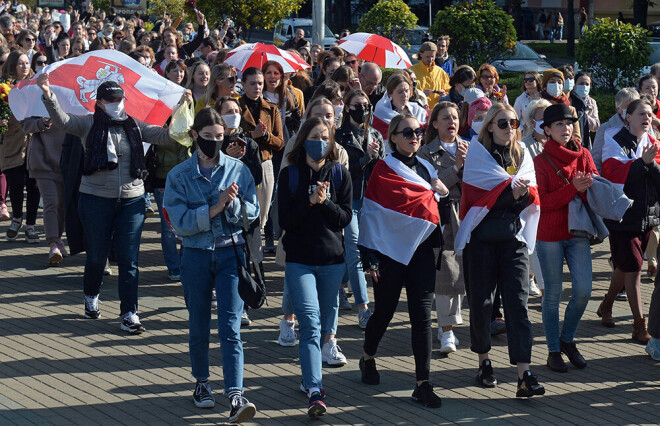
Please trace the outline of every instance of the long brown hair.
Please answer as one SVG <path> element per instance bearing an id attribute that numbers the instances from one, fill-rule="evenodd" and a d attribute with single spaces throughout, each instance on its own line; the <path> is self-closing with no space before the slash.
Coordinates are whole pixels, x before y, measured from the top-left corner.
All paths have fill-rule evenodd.
<path id="1" fill-rule="evenodd" d="M 498 114 L 504 111 L 510 111 L 517 117 L 514 108 L 508 104 L 495 102 L 489 110 L 483 122 L 483 126 L 478 138 L 479 141 L 490 153 L 493 142 L 492 132 L 489 131 L 488 128 Z M 522 163 L 524 153 L 520 145 L 521 135 L 520 128 L 515 129 L 515 136 L 513 141 L 509 145 L 509 152 L 515 172 L 518 171 Z"/>
<path id="2" fill-rule="evenodd" d="M 292 149 L 287 156 L 289 163 L 293 165 L 300 165 L 305 164 L 306 158 L 306 152 L 304 148 L 304 143 L 313 128 L 319 125 L 325 126 L 329 132 L 329 138 L 330 148 L 324 159 L 332 161 L 337 161 L 337 155 L 335 151 L 334 129 L 331 124 L 319 117 L 313 117 L 304 121 L 299 130 L 294 144 Z"/>
<path id="3" fill-rule="evenodd" d="M 288 89 L 282 65 L 276 61 L 269 60 L 263 64 L 261 70 L 264 75 L 264 80 L 266 73 L 267 69 L 272 66 L 280 73 L 281 79 L 279 86 L 275 88 L 275 92 L 278 96 L 278 108 L 282 108 L 286 103 L 286 109 L 290 109 L 294 106 L 294 102 L 293 97 L 291 93 Z M 266 86 L 264 81 L 264 91 L 266 91 Z"/>
<path id="4" fill-rule="evenodd" d="M 442 101 L 437 104 L 434 108 L 431 113 L 428 122 L 427 120 L 428 125 L 424 137 L 424 144 L 428 144 L 434 140 L 438 136 L 438 132 L 433 124 L 436 120 L 441 111 L 446 110 L 444 109 L 452 108 L 456 110 L 457 114 L 459 113 L 459 109 L 457 105 L 452 102 Z"/>
<path id="5" fill-rule="evenodd" d="M 24 50 L 20 49 L 16 49 L 11 52 L 2 67 L 2 74 L 3 78 L 13 81 L 17 78 L 16 68 L 20 57 L 24 55 L 28 58 L 28 54 Z M 28 73 L 23 79 L 29 79 L 34 76 L 34 71 L 30 68 Z"/>
<path id="6" fill-rule="evenodd" d="M 367 103 L 371 106 L 370 100 L 367 94 L 363 90 L 359 89 L 355 89 L 350 91 L 345 95 L 344 100 L 344 107 L 341 121 L 339 126 L 343 126 L 349 120 L 349 116 L 348 111 L 350 107 L 350 103 L 354 97 L 364 97 L 367 101 Z M 371 120 L 371 116 L 373 115 L 373 109 L 365 122 L 365 135 L 368 130 L 369 124 Z"/>

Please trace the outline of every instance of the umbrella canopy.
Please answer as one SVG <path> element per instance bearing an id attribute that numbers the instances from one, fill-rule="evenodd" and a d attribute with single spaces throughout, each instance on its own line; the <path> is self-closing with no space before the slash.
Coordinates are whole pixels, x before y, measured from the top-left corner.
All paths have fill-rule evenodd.
<path id="1" fill-rule="evenodd" d="M 400 46 L 388 39 L 378 35 L 367 33 L 354 33 L 345 37 L 340 40 L 340 47 L 347 52 L 355 54 L 359 58 L 386 68 L 395 68 L 404 69 L 410 67 L 412 64 L 406 53 Z"/>
<path id="2" fill-rule="evenodd" d="M 280 49 L 273 45 L 261 43 L 251 43 L 242 45 L 230 51 L 227 55 L 224 62 L 236 67 L 242 73 L 248 68 L 253 67 L 262 68 L 263 64 L 270 60 L 275 61 L 281 64 L 284 72 L 287 73 L 305 69 L 311 66 L 297 55 L 291 53 Z"/>

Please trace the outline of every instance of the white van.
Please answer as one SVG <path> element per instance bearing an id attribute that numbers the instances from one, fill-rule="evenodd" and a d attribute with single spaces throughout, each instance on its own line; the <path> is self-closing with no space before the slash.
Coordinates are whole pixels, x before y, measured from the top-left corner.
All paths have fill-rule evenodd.
<path id="1" fill-rule="evenodd" d="M 293 18 L 291 19 L 284 19 L 276 25 L 274 32 L 273 41 L 276 46 L 280 47 L 289 39 L 293 38 L 297 29 L 303 29 L 305 32 L 305 38 L 312 41 L 312 19 Z M 325 25 L 324 50 L 328 50 L 333 44 L 337 43 L 338 38 L 330 29 L 327 25 Z"/>

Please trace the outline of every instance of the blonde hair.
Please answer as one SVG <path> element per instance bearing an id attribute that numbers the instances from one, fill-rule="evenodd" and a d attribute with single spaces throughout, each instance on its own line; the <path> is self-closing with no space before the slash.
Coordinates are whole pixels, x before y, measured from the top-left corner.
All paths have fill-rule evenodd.
<path id="1" fill-rule="evenodd" d="M 493 142 L 492 133 L 488 129 L 488 128 L 498 114 L 505 111 L 511 111 L 515 117 L 518 117 L 513 107 L 504 103 L 495 103 L 489 110 L 483 122 L 483 126 L 478 138 L 479 141 L 490 153 Z M 513 167 L 516 173 L 518 171 L 522 163 L 524 152 L 520 144 L 521 136 L 520 128 L 514 130 L 515 134 L 514 138 L 509 145 L 509 151 Z"/>
<path id="2" fill-rule="evenodd" d="M 531 121 L 535 121 L 533 118 L 536 114 L 538 110 L 542 108 L 544 109 L 552 105 L 550 102 L 544 99 L 539 99 L 530 102 L 523 111 L 523 120 L 525 124 L 525 129 L 524 136 L 526 136 L 533 133 L 535 127 Z"/>

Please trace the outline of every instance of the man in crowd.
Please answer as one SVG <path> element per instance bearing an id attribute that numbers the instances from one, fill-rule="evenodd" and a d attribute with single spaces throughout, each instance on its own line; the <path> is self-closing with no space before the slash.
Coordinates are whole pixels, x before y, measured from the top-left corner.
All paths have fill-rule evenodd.
<path id="1" fill-rule="evenodd" d="M 305 32 L 303 28 L 298 28 L 295 33 L 295 37 L 286 41 L 283 46 L 283 50 L 292 49 L 298 50 L 298 48 L 304 46 L 309 42 L 305 38 Z"/>
<path id="2" fill-rule="evenodd" d="M 450 42 L 450 37 L 447 35 L 443 35 L 438 38 L 436 43 L 437 49 L 437 53 L 435 61 L 436 65 L 440 67 L 445 71 L 448 76 L 453 76 L 453 71 L 456 67 L 455 59 L 448 54 L 448 49 Z"/>
<path id="3" fill-rule="evenodd" d="M 362 89 L 369 97 L 371 105 L 375 106 L 378 101 L 382 98 L 386 91 L 384 87 L 380 84 L 382 79 L 382 73 L 379 66 L 370 62 L 365 62 L 362 66 L 358 75 Z"/>
<path id="4" fill-rule="evenodd" d="M 417 89 L 422 90 L 427 97 L 429 109 L 433 109 L 438 102 L 438 99 L 446 94 L 450 88 L 448 74 L 440 67 L 435 65 L 435 60 L 438 48 L 435 43 L 430 42 L 426 42 L 421 45 L 418 55 L 420 61 L 410 68 L 415 74 L 417 78 Z"/>

